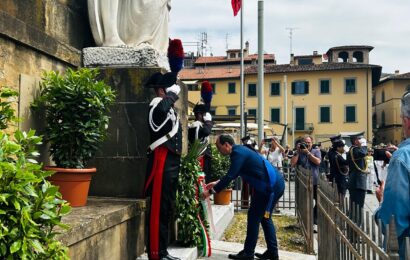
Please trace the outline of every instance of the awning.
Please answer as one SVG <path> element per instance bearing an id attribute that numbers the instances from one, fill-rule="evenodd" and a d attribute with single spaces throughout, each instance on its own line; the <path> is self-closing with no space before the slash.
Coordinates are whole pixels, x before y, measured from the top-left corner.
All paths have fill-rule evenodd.
<path id="1" fill-rule="evenodd" d="M 194 80 L 188 81 L 182 80 L 183 83 L 187 85 L 192 85 L 197 84 L 198 80 Z"/>
<path id="2" fill-rule="evenodd" d="M 228 122 L 230 123 L 225 123 L 215 124 L 214 127 L 221 128 L 240 128 L 240 123 L 232 123 Z M 255 123 L 247 123 L 247 126 L 248 130 L 253 130 L 258 129 L 258 125 Z M 272 129 L 266 125 L 264 125 L 264 129 Z"/>

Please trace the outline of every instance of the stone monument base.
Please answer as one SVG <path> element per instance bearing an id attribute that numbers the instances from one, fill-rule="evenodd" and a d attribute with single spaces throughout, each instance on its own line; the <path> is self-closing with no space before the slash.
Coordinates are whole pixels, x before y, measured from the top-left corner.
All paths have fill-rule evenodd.
<path id="1" fill-rule="evenodd" d="M 125 46 L 121 47 L 96 47 L 84 48 L 82 53 L 83 57 L 83 67 L 113 67 L 117 66 L 126 67 L 137 67 L 141 68 L 148 67 L 155 67 L 164 69 L 169 71 L 169 66 L 168 59 L 165 53 L 161 53 L 157 50 L 150 46 L 147 44 L 137 48 Z"/>
<path id="2" fill-rule="evenodd" d="M 94 197 L 90 197 L 86 207 L 73 208 L 70 214 L 63 217 L 62 222 L 69 225 L 70 229 L 55 237 L 69 248 L 69 255 L 70 259 L 92 260 L 96 259 L 103 260 L 112 260 L 135 259 L 139 256 L 144 253 L 144 245 L 146 201 L 144 200 Z"/>

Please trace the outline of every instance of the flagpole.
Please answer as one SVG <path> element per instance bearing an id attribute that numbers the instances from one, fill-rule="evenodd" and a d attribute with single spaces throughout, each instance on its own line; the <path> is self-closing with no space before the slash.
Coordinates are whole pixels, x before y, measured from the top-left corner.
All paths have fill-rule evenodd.
<path id="1" fill-rule="evenodd" d="M 264 37 L 263 32 L 263 24 L 264 0 L 258 0 L 258 61 L 258 86 L 257 90 L 258 102 L 258 141 L 260 143 L 264 137 L 264 64 L 263 41 Z"/>
<path id="2" fill-rule="evenodd" d="M 240 135 L 242 139 L 246 134 L 245 131 L 244 121 L 244 116 L 245 110 L 244 112 L 245 107 L 244 96 L 244 62 L 243 41 L 243 15 L 244 5 L 243 7 L 244 2 L 245 1 L 241 0 L 240 17 L 240 48 L 241 52 L 240 63 Z"/>

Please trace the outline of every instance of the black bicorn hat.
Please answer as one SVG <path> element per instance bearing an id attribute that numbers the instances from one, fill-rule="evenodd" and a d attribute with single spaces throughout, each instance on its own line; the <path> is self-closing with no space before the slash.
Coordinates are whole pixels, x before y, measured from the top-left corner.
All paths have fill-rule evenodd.
<path id="1" fill-rule="evenodd" d="M 198 103 L 194 106 L 193 111 L 195 113 L 206 113 L 206 106 L 204 104 Z"/>
<path id="2" fill-rule="evenodd" d="M 355 139 L 359 139 L 364 137 L 364 131 L 362 132 L 350 135 L 349 136 L 351 140 Z"/>
<path id="3" fill-rule="evenodd" d="M 333 136 L 332 136 L 329 138 L 332 143 L 332 144 L 337 141 L 340 140 L 341 140 L 341 134 Z"/>
<path id="4" fill-rule="evenodd" d="M 165 88 L 163 89 L 170 87 L 175 84 L 176 84 L 177 78 L 177 74 L 172 72 L 167 73 L 163 74 L 159 72 L 153 73 L 144 85 L 147 88 Z"/>
<path id="5" fill-rule="evenodd" d="M 155 72 L 157 73 L 152 74 L 149 78 L 144 84 L 144 87 L 147 88 L 155 88 L 159 87 L 159 81 L 162 79 L 163 75 L 163 74 L 159 72 Z"/>

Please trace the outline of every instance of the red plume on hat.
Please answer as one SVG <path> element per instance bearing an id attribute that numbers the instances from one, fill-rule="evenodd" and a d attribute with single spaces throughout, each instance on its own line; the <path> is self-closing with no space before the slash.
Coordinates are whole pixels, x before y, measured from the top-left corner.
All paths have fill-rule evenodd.
<path id="1" fill-rule="evenodd" d="M 212 99 L 213 94 L 213 90 L 212 86 L 209 81 L 203 81 L 201 85 L 201 97 L 203 101 L 204 102 L 207 109 L 208 112 L 210 108 L 210 104 Z"/>
<path id="2" fill-rule="evenodd" d="M 183 65 L 184 54 L 183 47 L 182 43 L 180 39 L 174 39 L 169 41 L 168 54 L 167 54 L 171 71 L 177 73 L 182 69 Z"/>

